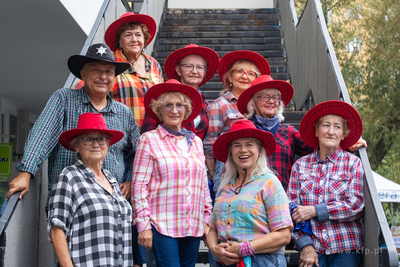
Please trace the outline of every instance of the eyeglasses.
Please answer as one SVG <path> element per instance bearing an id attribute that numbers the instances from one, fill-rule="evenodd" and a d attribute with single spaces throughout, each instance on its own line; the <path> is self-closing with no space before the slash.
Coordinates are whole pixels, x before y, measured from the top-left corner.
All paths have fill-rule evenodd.
<path id="1" fill-rule="evenodd" d="M 253 71 L 248 71 L 246 72 L 242 69 L 235 69 L 233 70 L 232 70 L 236 75 L 239 79 L 240 78 L 245 74 L 246 74 L 248 78 L 253 79 L 257 78 L 257 73 Z"/>
<path id="2" fill-rule="evenodd" d="M 186 108 L 185 105 L 181 104 L 177 103 L 179 104 L 167 104 L 163 106 L 163 107 L 166 112 L 170 112 L 173 110 L 174 106 L 178 112 L 184 112 Z"/>
<path id="3" fill-rule="evenodd" d="M 255 98 L 259 98 L 264 102 L 269 102 L 270 100 L 271 99 L 272 99 L 274 103 L 278 103 L 281 99 L 280 97 L 276 96 L 272 96 L 265 94 L 263 95 L 258 96 Z"/>
<path id="4" fill-rule="evenodd" d="M 185 71 L 190 72 L 194 70 L 195 67 L 196 69 L 199 73 L 204 73 L 206 69 L 206 66 L 202 65 L 196 65 L 196 66 L 192 64 L 180 64 L 180 66 L 183 66 L 185 70 Z"/>
<path id="5" fill-rule="evenodd" d="M 91 146 L 96 140 L 99 145 L 104 145 L 108 143 L 109 141 L 109 137 L 105 137 L 103 136 L 95 138 L 88 136 L 89 137 L 84 137 L 80 138 L 83 140 L 84 145 L 89 146 Z"/>

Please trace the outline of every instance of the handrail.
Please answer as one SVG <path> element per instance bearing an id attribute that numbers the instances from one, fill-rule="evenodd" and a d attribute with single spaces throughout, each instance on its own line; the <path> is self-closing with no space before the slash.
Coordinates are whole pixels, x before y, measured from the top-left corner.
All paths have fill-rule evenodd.
<path id="1" fill-rule="evenodd" d="M 92 43 L 97 32 L 100 26 L 105 13 L 111 1 L 112 0 L 104 0 L 104 1 L 100 9 L 96 19 L 90 32 L 80 53 L 80 55 L 85 55 L 89 47 Z M 63 88 L 71 88 L 75 79 L 75 76 L 71 73 L 70 73 L 65 83 Z"/>
<path id="2" fill-rule="evenodd" d="M 1 237 L 6 229 L 11 218 L 19 201 L 19 196 L 21 192 L 15 192 L 15 193 L 11 195 L 2 214 L 0 218 L 0 237 Z"/>
<path id="3" fill-rule="evenodd" d="M 311 90 L 314 94 L 317 103 L 331 99 L 341 99 L 350 104 L 351 102 L 344 79 L 339 66 L 331 39 L 325 21 L 320 0 L 308 0 L 298 22 L 293 0 L 279 0 L 278 4 L 282 15 L 282 27 L 285 41 L 288 65 L 291 75 L 292 83 L 296 89 L 295 101 L 298 106 L 302 106 L 305 95 Z M 365 240 L 362 250 L 364 254 L 364 266 L 375 266 L 379 262 L 383 266 L 398 267 L 397 253 L 383 209 L 377 193 L 376 187 L 373 179 L 372 172 L 365 148 L 360 148 L 358 153 L 365 171 L 364 179 L 365 183 L 364 189 L 366 205 L 366 210 L 370 214 L 364 216 Z M 370 215 L 371 211 L 375 213 L 376 218 Z M 379 253 L 379 260 L 375 257 Z"/>

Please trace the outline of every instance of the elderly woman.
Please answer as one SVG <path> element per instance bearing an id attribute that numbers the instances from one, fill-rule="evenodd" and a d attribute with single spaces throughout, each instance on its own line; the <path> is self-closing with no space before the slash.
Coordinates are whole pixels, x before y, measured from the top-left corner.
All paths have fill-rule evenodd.
<path id="1" fill-rule="evenodd" d="M 74 165 L 65 168 L 53 186 L 49 201 L 50 205 L 48 223 L 48 229 L 58 262 L 60 266 L 132 266 L 132 247 L 131 238 L 132 210 L 129 203 L 120 192 L 117 180 L 111 173 L 101 167 L 109 147 L 123 138 L 124 133 L 114 130 L 108 130 L 103 116 L 99 113 L 84 113 L 79 118 L 77 128 L 63 132 L 59 138 L 60 143 L 67 149 L 77 152 L 77 160 Z"/>
<path id="2" fill-rule="evenodd" d="M 106 43 L 114 53 L 115 60 L 119 62 L 126 62 L 130 63 L 129 69 L 122 74 L 118 76 L 114 86 L 112 95 L 114 99 L 128 106 L 132 111 L 139 127 L 141 127 L 145 115 L 144 106 L 144 95 L 151 86 L 163 82 L 162 74 L 162 70 L 159 63 L 153 58 L 145 54 L 144 49 L 154 38 L 156 31 L 156 23 L 152 17 L 144 14 L 135 14 L 131 12 L 127 12 L 109 26 L 106 31 L 104 38 Z"/>
<path id="3" fill-rule="evenodd" d="M 199 88 L 213 77 L 217 70 L 219 61 L 219 56 L 215 51 L 209 48 L 199 46 L 195 44 L 190 44 L 171 53 L 166 60 L 164 66 L 165 73 L 168 79 L 177 79 L 183 84 L 190 85 L 198 90 L 202 97 L 202 108 L 200 114 L 186 125 L 181 125 L 188 130 L 193 130 L 198 137 L 203 140 L 208 130 L 208 120 L 206 111 L 209 104 L 206 100 L 205 96 Z M 142 133 L 155 129 L 157 126 L 156 121 L 146 114 L 141 130 Z"/>
<path id="4" fill-rule="evenodd" d="M 201 96 L 197 90 L 190 86 L 182 84 L 172 78 L 165 83 L 152 86 L 145 96 L 145 102 L 146 112 L 160 124 L 157 129 L 144 133 L 139 139 L 133 170 L 134 181 L 132 185 L 132 204 L 135 216 L 134 220 L 139 232 L 139 244 L 149 249 L 152 248 L 158 266 L 195 266 L 201 238 L 208 229 L 207 223 L 209 222 L 212 207 L 209 192 L 202 143 L 199 137 L 181 126 L 187 122 L 191 121 L 198 116 L 202 106 Z"/>
<path id="5" fill-rule="evenodd" d="M 300 133 L 302 138 L 307 145 L 315 149 L 313 153 L 298 160 L 293 166 L 288 191 L 289 200 L 299 204 L 292 216 L 293 221 L 297 223 L 310 219 L 313 235 L 309 236 L 303 233 L 297 232 L 292 235 L 296 243 L 298 250 L 309 256 L 300 259 L 300 266 L 311 266 L 318 263 L 320 267 L 329 266 L 358 266 L 363 255 L 357 252 L 363 245 L 363 228 L 362 217 L 365 203 L 363 193 L 363 170 L 360 159 L 354 155 L 344 150 L 355 144 L 362 134 L 362 121 L 356 110 L 350 105 L 342 101 L 326 101 L 315 106 L 307 112 L 300 124 Z"/>
<path id="6" fill-rule="evenodd" d="M 219 187 L 223 164 L 215 159 L 213 151 L 213 144 L 220 135 L 229 131 L 233 123 L 244 118 L 237 108 L 237 100 L 244 91 L 249 88 L 251 84 L 259 75 L 270 75 L 270 68 L 266 59 L 259 54 L 251 51 L 240 50 L 238 51 L 230 52 L 226 54 L 221 58 L 218 69 L 218 74 L 225 87 L 221 96 L 208 106 L 207 111 L 207 115 L 209 122 L 209 128 L 206 136 L 204 140 L 204 151 L 206 159 L 206 163 L 210 174 L 214 182 L 214 186 L 213 190 L 215 194 Z"/>
<path id="7" fill-rule="evenodd" d="M 270 132 L 275 136 L 277 144 L 275 152 L 268 159 L 271 167 L 277 172 L 277 176 L 286 192 L 289 183 L 291 168 L 295 161 L 295 155 L 304 156 L 314 151 L 303 142 L 297 129 L 290 125 L 282 123 L 284 119 L 283 113 L 284 109 L 290 102 L 294 94 L 294 90 L 291 84 L 285 81 L 277 80 L 273 80 L 271 76 L 267 75 L 263 75 L 254 80 L 250 88 L 241 94 L 237 103 L 239 112 L 245 115 L 247 119 L 251 120 L 258 129 Z"/>
<path id="8" fill-rule="evenodd" d="M 253 123 L 247 119 L 233 123 L 230 132 L 221 135 L 214 144 L 214 155 L 220 161 L 225 163 L 225 171 L 221 178 L 220 195 L 216 200 L 207 241 L 210 249 L 214 256 L 221 262 L 218 266 L 235 266 L 239 261 L 243 261 L 244 266 L 263 267 L 274 266 L 286 266 L 286 261 L 281 248 L 289 243 L 292 225 L 286 193 L 278 179 L 268 167 L 267 157 L 274 152 L 276 144 L 274 137 L 271 133 L 256 129 Z"/>

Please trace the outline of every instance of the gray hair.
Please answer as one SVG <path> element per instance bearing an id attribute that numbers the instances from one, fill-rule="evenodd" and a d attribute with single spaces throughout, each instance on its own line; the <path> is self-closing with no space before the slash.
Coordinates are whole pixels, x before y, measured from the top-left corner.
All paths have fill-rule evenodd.
<path id="1" fill-rule="evenodd" d="M 254 100 L 254 97 L 267 93 L 277 94 L 280 98 L 281 97 L 281 93 L 279 90 L 271 88 L 267 89 L 265 89 L 260 91 L 253 95 L 253 96 L 249 101 L 247 105 L 247 112 L 244 116 L 248 119 L 251 119 L 256 112 L 256 104 Z M 279 105 L 276 116 L 279 118 L 280 122 L 283 122 L 285 118 L 284 119 L 283 113 L 285 106 L 282 100 L 281 100 L 279 104 Z"/>
<path id="2" fill-rule="evenodd" d="M 268 173 L 277 174 L 274 170 L 270 168 L 264 147 L 262 146 L 261 141 L 255 138 L 249 138 L 249 139 L 255 140 L 258 145 L 260 149 L 260 156 L 258 157 L 255 169 L 251 172 L 251 177 L 264 175 Z M 222 190 L 225 186 L 236 179 L 237 174 L 238 170 L 236 165 L 233 160 L 231 154 L 231 145 L 230 143 L 228 153 L 228 158 L 225 164 L 225 171 L 221 177 L 221 182 L 218 191 Z"/>
<path id="3" fill-rule="evenodd" d="M 78 144 L 80 137 L 81 139 L 82 134 L 77 136 L 70 142 L 70 144 L 69 145 L 71 150 L 75 151 L 75 145 Z M 82 159 L 80 153 L 77 152 L 76 154 L 76 158 L 74 159 L 79 160 L 81 160 Z"/>

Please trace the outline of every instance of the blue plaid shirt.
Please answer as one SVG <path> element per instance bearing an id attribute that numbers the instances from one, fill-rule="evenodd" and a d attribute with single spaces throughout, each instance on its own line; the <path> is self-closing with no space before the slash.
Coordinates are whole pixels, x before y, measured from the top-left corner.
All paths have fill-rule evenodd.
<path id="1" fill-rule="evenodd" d="M 59 136 L 63 132 L 77 127 L 78 117 L 83 113 L 89 112 L 98 113 L 92 104 L 84 88 L 76 90 L 65 88 L 56 91 L 51 97 L 35 123 L 26 141 L 23 160 L 17 166 L 18 171 L 30 172 L 34 177 L 40 165 L 48 158 L 49 160 L 48 168 L 49 190 L 50 191 L 54 182 L 65 167 L 74 164 L 76 157 L 76 153 L 65 149 L 59 142 Z M 126 106 L 113 100 L 107 95 L 108 104 L 101 112 L 105 119 L 108 129 L 119 130 L 124 133 L 124 138 L 114 145 L 110 146 L 106 157 L 103 164 L 103 168 L 109 170 L 117 179 L 119 183 L 132 180 L 132 170 L 134 155 L 139 134 L 139 130 L 132 113 Z"/>

